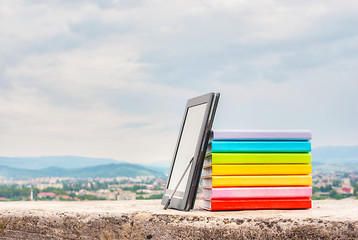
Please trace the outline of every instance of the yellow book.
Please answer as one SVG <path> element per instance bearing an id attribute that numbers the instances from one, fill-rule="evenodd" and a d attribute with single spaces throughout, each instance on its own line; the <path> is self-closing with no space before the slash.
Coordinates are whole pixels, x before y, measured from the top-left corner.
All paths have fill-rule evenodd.
<path id="1" fill-rule="evenodd" d="M 203 177 L 203 187 L 231 187 L 252 186 L 308 186 L 312 184 L 312 177 L 308 175 L 295 175 L 289 176 L 286 175 L 282 176 L 221 176 Z"/>
<path id="2" fill-rule="evenodd" d="M 306 175 L 311 174 L 312 170 L 312 166 L 309 164 L 254 164 L 250 165 L 244 164 L 239 165 L 213 165 L 204 168 L 203 172 L 203 176 L 217 176 L 224 175 L 222 176 L 234 175 L 238 176 L 239 175 Z"/>

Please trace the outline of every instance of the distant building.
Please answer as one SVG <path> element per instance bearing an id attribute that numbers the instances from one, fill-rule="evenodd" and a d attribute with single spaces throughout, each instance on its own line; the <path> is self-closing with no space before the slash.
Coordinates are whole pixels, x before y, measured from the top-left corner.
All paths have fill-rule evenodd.
<path id="1" fill-rule="evenodd" d="M 39 198 L 44 198 L 49 197 L 53 198 L 56 197 L 56 194 L 51 192 L 40 192 L 42 193 L 38 193 L 37 196 Z"/>
<path id="2" fill-rule="evenodd" d="M 341 194 L 354 194 L 354 189 L 352 188 L 346 187 L 342 187 L 341 190 Z"/>
<path id="3" fill-rule="evenodd" d="M 317 192 L 315 195 L 319 197 L 329 197 L 329 192 Z"/>
<path id="4" fill-rule="evenodd" d="M 47 188 L 51 187 L 55 188 L 59 188 L 61 189 L 63 188 L 63 184 L 61 183 L 39 183 L 41 184 L 37 184 L 36 187 L 41 190 Z"/>
<path id="5" fill-rule="evenodd" d="M 108 189 L 112 190 L 116 190 L 120 189 L 120 184 L 108 184 Z"/>
<path id="6" fill-rule="evenodd" d="M 95 192 L 87 190 L 88 189 L 80 189 L 78 193 L 78 195 L 95 195 Z"/>
<path id="7" fill-rule="evenodd" d="M 60 199 L 65 200 L 72 200 L 72 197 L 71 197 L 67 195 L 61 195 L 57 197 L 57 200 L 62 200 Z"/>
<path id="8" fill-rule="evenodd" d="M 95 192 L 97 193 L 95 195 L 100 198 L 104 198 L 108 200 L 116 200 L 116 193 L 109 191 L 111 190 L 105 189 L 101 189 Z"/>
<path id="9" fill-rule="evenodd" d="M 129 191 L 120 191 L 118 195 L 117 196 L 117 200 L 135 200 L 136 198 L 136 193 Z"/>
<path id="10" fill-rule="evenodd" d="M 144 193 L 149 193 L 147 194 L 154 192 L 152 190 L 148 189 L 139 189 L 135 192 L 139 193 L 143 192 Z"/>
<path id="11" fill-rule="evenodd" d="M 350 179 L 348 178 L 343 178 L 342 181 L 342 185 L 350 186 L 351 184 Z"/>

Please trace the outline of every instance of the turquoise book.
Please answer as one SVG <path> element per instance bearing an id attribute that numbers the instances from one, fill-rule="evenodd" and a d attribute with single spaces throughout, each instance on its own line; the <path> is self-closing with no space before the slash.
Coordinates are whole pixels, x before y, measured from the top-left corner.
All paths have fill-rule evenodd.
<path id="1" fill-rule="evenodd" d="M 207 152 L 216 153 L 244 152 L 279 152 L 283 153 L 290 152 L 295 152 L 299 153 L 304 152 L 311 152 L 311 141 L 218 141 L 212 140 L 207 148 Z"/>

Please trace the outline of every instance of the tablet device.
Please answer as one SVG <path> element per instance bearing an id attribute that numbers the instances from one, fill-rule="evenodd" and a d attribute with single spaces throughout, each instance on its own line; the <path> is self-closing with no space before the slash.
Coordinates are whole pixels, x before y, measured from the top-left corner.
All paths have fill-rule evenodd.
<path id="1" fill-rule="evenodd" d="M 194 207 L 195 200 L 206 150 L 212 125 L 218 102 L 220 94 L 218 93 L 211 93 L 194 98 L 189 99 L 186 106 L 182 123 L 169 173 L 165 191 L 164 192 L 162 200 L 162 204 L 170 208 L 188 211 Z"/>

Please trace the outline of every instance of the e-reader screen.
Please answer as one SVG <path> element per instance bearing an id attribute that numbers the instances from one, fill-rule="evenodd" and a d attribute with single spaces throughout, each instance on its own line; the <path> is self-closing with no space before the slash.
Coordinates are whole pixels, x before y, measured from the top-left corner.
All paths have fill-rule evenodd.
<path id="1" fill-rule="evenodd" d="M 199 105 L 188 108 L 182 133 L 179 144 L 178 150 L 176 155 L 171 177 L 168 188 L 169 190 L 173 190 L 178 183 L 182 175 L 190 161 L 194 156 L 197 144 L 204 119 L 204 116 L 206 109 L 207 102 Z M 190 171 L 187 171 L 177 189 L 176 195 L 173 197 L 183 197 L 183 192 L 185 191 Z"/>

